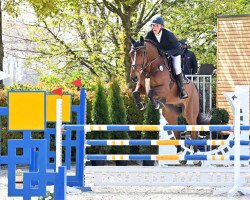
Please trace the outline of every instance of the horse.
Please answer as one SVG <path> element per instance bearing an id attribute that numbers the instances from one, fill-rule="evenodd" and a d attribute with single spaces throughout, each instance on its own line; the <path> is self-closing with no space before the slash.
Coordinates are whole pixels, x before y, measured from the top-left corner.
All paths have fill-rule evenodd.
<path id="1" fill-rule="evenodd" d="M 141 110 L 145 108 L 144 104 L 141 100 L 141 95 L 146 94 L 155 108 L 157 109 L 162 108 L 162 113 L 167 122 L 172 125 L 178 125 L 178 117 L 182 115 L 186 120 L 187 124 L 192 125 L 196 125 L 199 121 L 207 124 L 206 120 L 202 114 L 200 114 L 200 110 L 199 93 L 197 88 L 194 83 L 190 81 L 184 85 L 184 89 L 188 94 L 188 98 L 184 99 L 180 99 L 176 80 L 170 66 L 170 59 L 166 57 L 166 55 L 161 53 L 156 44 L 152 41 L 140 37 L 140 41 L 136 41 L 132 38 L 130 38 L 132 45 L 130 52 L 129 52 L 132 64 L 131 66 L 130 77 L 136 84 L 135 90 L 133 91 L 133 95 L 136 105 Z M 191 131 L 191 139 L 197 139 L 197 131 Z M 175 138 L 180 140 L 180 134 L 176 131 L 174 131 Z M 177 146 L 177 153 L 181 152 L 181 146 Z M 194 146 L 194 152 L 197 152 L 197 146 Z"/>

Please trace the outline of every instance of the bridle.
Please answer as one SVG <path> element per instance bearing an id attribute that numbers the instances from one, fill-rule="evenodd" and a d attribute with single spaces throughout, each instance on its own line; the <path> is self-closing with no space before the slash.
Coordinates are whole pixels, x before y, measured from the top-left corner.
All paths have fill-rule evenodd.
<path id="1" fill-rule="evenodd" d="M 144 46 L 134 47 L 133 46 L 132 51 L 136 52 L 135 53 L 134 57 L 136 57 L 136 53 L 140 50 L 142 49 L 144 50 L 143 53 L 143 63 L 141 64 L 135 64 L 135 60 L 134 59 L 134 64 L 133 64 L 130 66 L 134 69 L 133 70 L 137 69 L 137 67 L 141 67 L 140 68 L 143 72 L 144 74 L 148 74 L 146 70 L 147 70 L 147 68 L 151 66 L 159 57 L 160 59 L 160 55 L 159 55 L 151 61 L 149 63 L 148 60 L 148 54 L 146 50 L 146 45 L 142 45 Z"/>

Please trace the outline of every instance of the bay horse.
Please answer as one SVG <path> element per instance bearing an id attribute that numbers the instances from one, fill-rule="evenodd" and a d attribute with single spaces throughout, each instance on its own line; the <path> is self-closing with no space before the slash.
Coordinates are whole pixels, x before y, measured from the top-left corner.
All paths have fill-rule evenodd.
<path id="1" fill-rule="evenodd" d="M 198 118 L 204 118 L 203 114 L 199 116 L 200 110 L 199 93 L 194 83 L 190 81 L 184 85 L 184 89 L 188 94 L 188 98 L 184 99 L 180 99 L 177 85 L 176 80 L 174 77 L 174 73 L 172 73 L 169 61 L 166 56 L 161 53 L 157 46 L 153 41 L 144 39 L 142 36 L 139 41 L 136 41 L 132 38 L 130 38 L 132 45 L 130 52 L 131 64 L 132 62 L 131 68 L 130 77 L 132 81 L 137 82 L 135 90 L 133 91 L 133 95 L 136 104 L 139 109 L 144 109 L 144 105 L 141 99 L 140 94 L 146 94 L 155 108 L 162 108 L 162 113 L 167 122 L 172 125 L 178 125 L 178 116 L 182 116 L 185 117 L 186 121 L 189 125 L 196 125 Z M 192 130 L 191 135 L 191 139 L 197 139 L 197 132 Z M 175 138 L 180 140 L 180 134 L 176 131 L 174 131 Z M 177 153 L 181 152 L 181 146 L 177 146 Z M 197 152 L 197 146 L 194 146 L 194 152 Z"/>

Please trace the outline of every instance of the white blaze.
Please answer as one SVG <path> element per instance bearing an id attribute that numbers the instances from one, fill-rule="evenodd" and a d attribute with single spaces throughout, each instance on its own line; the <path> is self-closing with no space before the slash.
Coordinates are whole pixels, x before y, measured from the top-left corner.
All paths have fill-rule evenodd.
<path id="1" fill-rule="evenodd" d="M 150 78 L 145 78 L 145 84 L 146 92 L 148 95 L 148 93 L 150 89 Z"/>

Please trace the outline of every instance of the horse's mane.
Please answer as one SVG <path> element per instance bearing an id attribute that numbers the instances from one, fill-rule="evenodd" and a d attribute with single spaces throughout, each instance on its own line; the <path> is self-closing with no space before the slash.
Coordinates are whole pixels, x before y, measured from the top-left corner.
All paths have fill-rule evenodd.
<path id="1" fill-rule="evenodd" d="M 148 39 L 145 39 L 144 41 L 149 43 L 153 45 L 155 47 L 156 47 L 157 50 L 160 55 L 162 56 L 163 54 L 162 50 L 160 49 L 158 44 L 152 40 Z"/>
<path id="2" fill-rule="evenodd" d="M 145 42 L 148 42 L 152 44 L 158 49 L 159 49 L 159 47 L 157 43 L 150 39 L 144 39 Z"/>
<path id="3" fill-rule="evenodd" d="M 164 55 L 164 52 L 160 49 L 158 44 L 154 41 L 149 39 L 144 39 L 144 42 L 140 41 L 140 40 L 135 42 L 132 46 L 133 49 L 136 50 L 142 48 L 140 47 L 145 47 L 145 42 L 147 42 L 151 44 L 157 49 L 158 53 L 162 56 Z"/>

